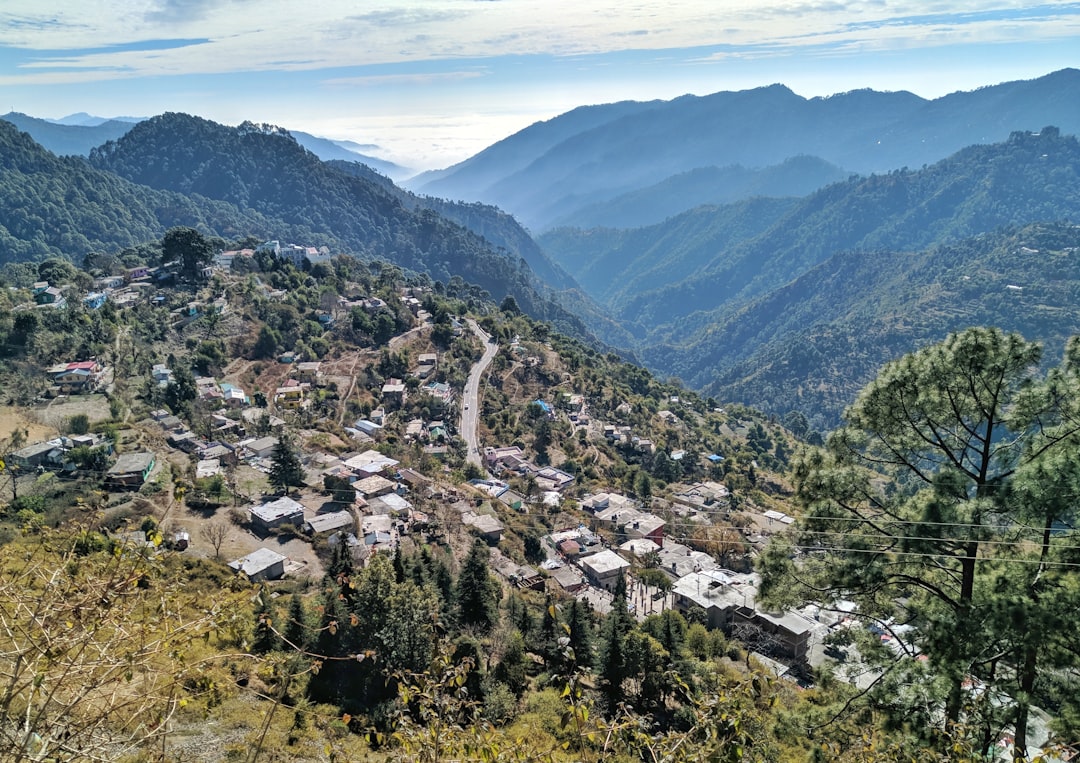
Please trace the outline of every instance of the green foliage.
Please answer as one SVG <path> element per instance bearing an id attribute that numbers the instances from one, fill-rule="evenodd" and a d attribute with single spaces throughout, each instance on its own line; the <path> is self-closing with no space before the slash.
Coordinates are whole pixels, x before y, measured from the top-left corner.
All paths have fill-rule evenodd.
<path id="1" fill-rule="evenodd" d="M 89 433 L 89 419 L 86 413 L 80 413 L 69 418 L 67 424 L 67 429 L 70 434 L 83 435 Z"/>
<path id="2" fill-rule="evenodd" d="M 300 487 L 304 485 L 304 471 L 298 455 L 298 450 L 290 435 L 283 432 L 279 437 L 277 444 L 272 455 L 270 471 L 268 477 L 270 484 L 281 493 L 287 492 L 290 487 Z"/>
<path id="3" fill-rule="evenodd" d="M 212 243 L 198 231 L 189 227 L 172 227 L 164 234 L 161 245 L 163 262 L 179 262 L 181 277 L 191 282 L 198 278 L 200 270 L 211 262 L 214 252 Z"/>
<path id="4" fill-rule="evenodd" d="M 500 586 L 491 574 L 488 560 L 490 553 L 486 544 L 481 539 L 476 539 L 462 566 L 455 588 L 455 596 L 457 619 L 462 626 L 475 628 L 481 632 L 490 631 L 498 621 L 498 605 L 501 594 Z"/>
<path id="5" fill-rule="evenodd" d="M 901 718 L 925 712 L 928 700 L 939 708 L 945 725 L 926 717 L 926 728 L 939 727 L 938 743 L 973 700 L 964 686 L 974 674 L 997 685 L 981 655 L 996 653 L 995 663 L 1011 664 L 1021 677 L 1020 691 L 1002 687 L 1003 694 L 1016 696 L 1018 751 L 1026 748 L 1027 699 L 1043 659 L 1053 664 L 1058 649 L 1036 637 L 1041 617 L 1053 618 L 1064 600 L 1041 596 L 1036 581 L 1045 574 L 1024 564 L 1033 538 L 1023 532 L 1034 517 L 1042 527 L 1042 564 L 1056 553 L 1049 528 L 1073 512 L 1057 492 L 1077 476 L 1071 455 L 1080 426 L 1080 386 L 1071 366 L 1051 370 L 1043 380 L 1036 375 L 1042 349 L 1019 336 L 990 329 L 969 329 L 885 366 L 845 413 L 847 425 L 829 437 L 828 452 L 808 451 L 794 468 L 799 495 L 805 511 L 800 521 L 800 544 L 825 550 L 825 556 L 806 560 L 795 575 L 787 551 L 779 546 L 764 557 L 762 595 L 777 602 L 798 594 L 817 600 L 832 595 L 857 599 L 860 614 L 881 623 L 902 622 L 914 628 L 914 641 L 929 654 L 925 667 L 902 661 L 890 650 L 864 650 L 863 658 L 891 664 L 875 696 Z M 911 672 L 926 667 L 934 679 L 920 696 L 898 690 L 894 681 L 911 682 Z M 994 723 L 994 705 L 976 705 L 974 723 Z"/>

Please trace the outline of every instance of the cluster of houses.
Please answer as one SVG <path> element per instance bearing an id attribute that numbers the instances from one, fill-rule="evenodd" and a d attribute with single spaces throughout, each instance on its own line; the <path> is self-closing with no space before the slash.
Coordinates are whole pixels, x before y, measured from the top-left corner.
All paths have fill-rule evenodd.
<path id="1" fill-rule="evenodd" d="M 635 567 L 646 566 L 662 571 L 671 582 L 671 605 L 686 615 L 696 608 L 708 626 L 746 637 L 750 627 L 757 636 L 756 646 L 798 661 L 807 659 L 812 635 L 821 632 L 826 626 L 801 612 L 770 612 L 757 606 L 757 589 L 761 579 L 755 574 L 722 569 L 712 555 L 664 538 L 665 520 L 643 509 L 635 500 L 616 493 L 603 493 L 584 497 L 580 507 L 592 515 L 592 528 L 583 524 L 554 532 L 543 538 L 549 557 L 541 566 L 544 571 L 515 563 L 493 553 L 493 568 L 518 587 L 542 589 L 549 584 L 569 595 L 589 597 L 590 589 L 613 593 L 620 577 L 630 577 Z M 613 532 L 617 540 L 609 546 L 598 531 L 603 528 Z"/>
<path id="2" fill-rule="evenodd" d="M 516 475 L 533 478 L 541 492 L 561 493 L 576 481 L 574 475 L 551 466 L 540 467 L 526 459 L 520 447 L 509 446 L 507 447 L 488 447 L 484 449 L 484 462 L 489 471 L 496 476 L 507 475 Z"/>
<path id="3" fill-rule="evenodd" d="M 274 403 L 280 410 L 296 410 L 307 406 L 310 402 L 309 396 L 312 388 L 318 384 L 322 377 L 321 362 L 315 361 L 302 361 L 294 364 L 289 378 L 274 391 Z"/>
<path id="4" fill-rule="evenodd" d="M 401 469 L 398 461 L 373 449 L 340 458 L 325 456 L 309 459 L 307 472 L 309 484 L 322 480 L 326 486 L 347 484 L 355 497 L 345 502 L 339 501 L 316 507 L 287 496 L 279 497 L 249 506 L 247 510 L 251 527 L 265 536 L 287 525 L 312 537 L 325 536 L 330 545 L 344 543 L 356 563 L 363 564 L 371 554 L 395 550 L 401 536 L 429 523 L 428 515 L 415 509 L 407 497 L 410 491 L 428 487 L 431 481 L 410 469 Z M 252 554 L 232 562 L 230 566 L 244 573 L 253 581 L 278 579 L 285 574 L 285 557 L 269 549 L 261 548 Z"/>
<path id="5" fill-rule="evenodd" d="M 73 456 L 73 451 L 77 448 L 99 449 L 110 458 L 113 454 L 112 442 L 99 434 L 90 433 L 82 435 L 63 436 L 25 446 L 9 454 L 8 459 L 18 473 L 50 472 L 60 475 L 76 475 L 81 471 Z M 156 457 L 152 452 L 138 451 L 121 453 L 103 473 L 104 487 L 111 491 L 137 490 L 147 481 L 156 464 Z"/>

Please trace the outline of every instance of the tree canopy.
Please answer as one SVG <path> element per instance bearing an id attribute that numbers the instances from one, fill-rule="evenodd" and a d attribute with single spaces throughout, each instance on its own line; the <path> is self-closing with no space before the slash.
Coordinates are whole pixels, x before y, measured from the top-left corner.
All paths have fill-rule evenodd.
<path id="1" fill-rule="evenodd" d="M 1051 470 L 1058 484 L 1071 463 L 1059 459 L 1076 447 L 1079 428 L 1076 368 L 1070 361 L 1040 376 L 1041 347 L 995 329 L 972 328 L 887 365 L 845 413 L 846 424 L 829 438 L 826 450 L 809 450 L 794 467 L 798 495 L 806 511 L 799 524 L 798 549 L 806 552 L 793 565 L 785 549 L 776 548 L 767 556 L 764 593 L 776 601 L 797 592 L 808 598 L 855 599 L 860 615 L 888 633 L 902 649 L 866 652 L 882 662 L 873 694 L 907 720 L 917 716 L 943 740 L 962 724 L 981 734 L 977 746 L 988 749 L 1003 714 L 1015 720 L 1017 750 L 1025 749 L 1024 729 L 1031 688 L 1009 682 L 1032 657 L 1023 644 L 1035 603 L 1033 574 L 1057 553 L 1045 523 L 1061 519 L 1061 504 L 1049 490 L 1037 502 L 1020 498 L 1033 491 L 1030 474 Z M 972 678 L 991 684 L 992 702 L 972 694 Z M 1007 579 L 1017 586 L 1008 605 L 1001 583 Z M 1045 511 L 1034 529 L 1028 519 L 1037 504 Z M 918 681 L 920 692 L 908 691 L 915 674 L 928 674 Z M 1011 610 L 1012 622 L 999 614 Z M 922 652 L 926 662 L 911 659 Z"/>

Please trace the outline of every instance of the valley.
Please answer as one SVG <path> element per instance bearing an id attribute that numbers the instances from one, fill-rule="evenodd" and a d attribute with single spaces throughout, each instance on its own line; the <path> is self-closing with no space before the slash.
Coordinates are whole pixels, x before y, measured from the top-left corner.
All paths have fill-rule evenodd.
<path id="1" fill-rule="evenodd" d="M 1080 394 L 1080 78 L 1071 70 L 932 99 L 866 90 L 804 99 L 782 85 L 656 101 L 588 105 L 531 126 L 448 169 L 415 175 L 313 135 L 246 121 L 234 128 L 182 112 L 90 125 L 12 117 L 0 126 L 0 605 L 0 671 L 11 688 L 0 700 L 0 757 L 84 760 L 751 760 L 755 761 L 1068 760 L 1080 749 L 1074 529 Z"/>

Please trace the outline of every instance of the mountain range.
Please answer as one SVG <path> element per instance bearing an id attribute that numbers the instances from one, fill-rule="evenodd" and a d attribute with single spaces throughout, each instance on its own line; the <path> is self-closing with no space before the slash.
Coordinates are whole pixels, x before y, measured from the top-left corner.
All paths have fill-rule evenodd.
<path id="1" fill-rule="evenodd" d="M 89 158 L 53 155 L 9 123 L 0 121 L 0 249 L 4 263 L 60 256 L 78 261 L 93 251 L 112 252 L 158 240 L 168 228 L 184 224 L 226 239 L 275 238 L 388 261 L 445 281 L 457 276 L 489 291 L 495 299 L 512 295 L 524 311 L 548 320 L 569 334 L 597 342 L 588 326 L 591 301 L 532 242 L 507 215 L 471 204 L 467 216 L 493 234 L 501 229 L 500 247 L 415 200 L 405 204 L 404 193 L 323 162 L 283 130 L 247 123 L 235 128 L 180 114 L 167 114 L 138 123 L 118 139 L 92 150 Z M 560 305 L 560 292 L 537 277 L 525 258 L 536 257 L 538 265 L 568 287 L 567 298 L 574 311 Z M 596 325 L 610 324 L 617 337 L 618 327 L 598 314 Z M 515 241 L 528 244 L 524 251 L 510 250 Z"/>
<path id="2" fill-rule="evenodd" d="M 772 365 L 773 386 L 765 396 L 759 383 L 762 363 L 812 348 L 807 332 L 853 340 L 878 318 L 909 327 L 900 334 L 914 342 L 941 339 L 947 331 L 964 327 L 974 314 L 997 326 L 1024 325 L 1033 338 L 1060 338 L 1060 332 L 1080 329 L 1067 302 L 1038 303 L 1037 315 L 1062 322 L 1030 321 L 1009 311 L 1047 291 L 1049 276 L 1027 262 L 1021 267 L 1009 259 L 1017 251 L 997 242 L 1000 231 L 1042 222 L 1062 222 L 1068 231 L 1080 217 L 1080 142 L 1049 127 L 1037 133 L 1018 131 L 1003 143 L 971 146 L 925 169 L 851 178 L 797 200 L 756 199 L 722 207 L 702 207 L 654 226 L 628 231 L 559 229 L 540 238 L 541 244 L 637 337 L 636 351 L 646 365 L 724 397 L 749 402 L 775 412 L 802 406 L 833 426 L 850 391 L 866 383 L 879 363 L 914 348 L 893 340 L 856 351 L 849 346 L 810 361 Z M 959 275 L 928 283 L 920 272 L 935 272 L 924 264 L 950 251 L 962 251 L 976 277 L 960 311 L 927 311 L 914 296 L 897 301 L 898 295 L 915 288 L 939 292 Z M 1053 271 L 1070 289 L 1079 277 L 1077 242 L 1062 245 L 1065 267 Z M 1027 301 L 1001 302 L 1002 280 L 1023 288 Z M 852 367 L 849 356 L 862 358 L 868 365 Z M 782 378 L 779 367 L 802 377 Z M 835 373 L 839 362 L 849 373 Z M 978 263 L 993 256 L 993 266 Z"/>
<path id="3" fill-rule="evenodd" d="M 123 134 L 80 155 L 56 156 L 10 126 L 0 123 L 0 251 L 7 262 L 117 250 L 158 239 L 172 225 L 190 225 L 226 239 L 277 238 L 385 260 L 442 280 L 461 277 L 578 337 L 639 359 L 660 375 L 673 376 L 721 400 L 744 402 L 778 415 L 799 409 L 821 430 L 835 425 L 844 406 L 882 362 L 976 322 L 1017 329 L 1056 352 L 1064 336 L 1080 330 L 1075 311 L 1080 193 L 1080 144 L 1070 134 L 1080 122 L 1080 72 L 1065 70 L 1030 82 L 1011 83 L 926 101 L 909 94 L 860 92 L 807 101 L 780 87 L 672 101 L 584 107 L 526 129 L 450 170 L 427 175 L 421 187 L 447 189 L 467 177 L 555 208 L 542 195 L 564 187 L 552 178 L 573 169 L 563 197 L 579 197 L 560 214 L 580 225 L 553 228 L 534 240 L 510 213 L 485 202 L 459 202 L 403 190 L 386 176 L 352 158 L 322 160 L 285 129 L 249 123 L 231 128 L 189 115 L 167 114 L 127 125 Z M 981 137 L 941 158 L 857 175 L 851 169 L 936 152 L 977 132 Z M 712 146 L 711 163 L 670 172 Z M 1056 115 L 1066 128 L 1033 123 L 1034 115 Z M 642 151 L 629 151 L 634 135 L 645 136 Z M 668 129 L 666 151 L 652 137 Z M 610 227 L 587 227 L 589 219 L 604 219 Z M 990 141 L 1011 119 L 1013 129 Z M 739 122 L 743 140 L 728 134 Z M 680 211 L 695 198 L 709 202 Z"/>
<path id="4" fill-rule="evenodd" d="M 34 138 L 37 142 L 58 156 L 73 155 L 88 156 L 92 149 L 124 135 L 145 118 L 123 117 L 112 119 L 97 117 L 81 112 L 56 120 L 41 119 L 16 112 L 9 112 L 0 118 L 11 123 Z M 402 178 L 410 176 L 414 171 L 395 163 L 372 156 L 364 151 L 378 150 L 378 146 L 362 146 L 351 141 L 339 141 L 318 137 L 305 132 L 293 130 L 289 132 L 298 143 L 324 161 L 337 160 L 360 162 L 389 177 Z"/>
<path id="5" fill-rule="evenodd" d="M 1065 69 L 1031 81 L 1011 82 L 928 100 L 907 92 L 852 91 L 827 97 L 803 98 L 782 85 L 702 96 L 684 96 L 670 101 L 628 102 L 582 108 L 528 127 L 449 169 L 414 177 L 405 185 L 418 193 L 494 204 L 508 211 L 534 231 L 542 231 L 564 220 L 587 228 L 605 224 L 602 216 L 590 217 L 584 210 L 697 169 L 738 166 L 752 170 L 772 168 L 798 156 L 815 157 L 848 173 L 877 173 L 934 163 L 967 146 L 1002 141 L 1014 130 L 1035 130 L 1051 124 L 1070 134 L 1080 131 L 1080 70 Z M 695 193 L 681 197 L 679 212 L 711 200 Z M 714 195 L 732 192 L 720 175 Z M 836 178 L 821 177 L 822 185 Z"/>

